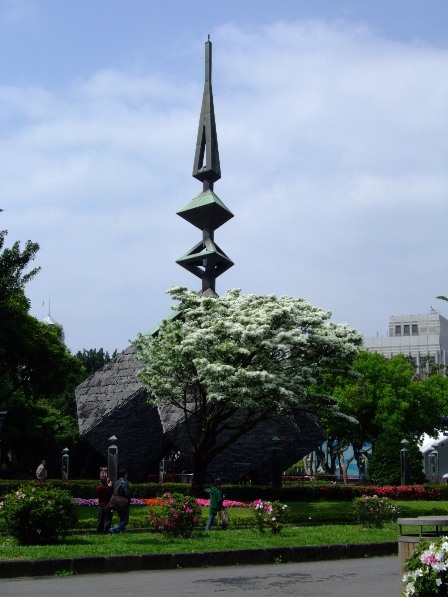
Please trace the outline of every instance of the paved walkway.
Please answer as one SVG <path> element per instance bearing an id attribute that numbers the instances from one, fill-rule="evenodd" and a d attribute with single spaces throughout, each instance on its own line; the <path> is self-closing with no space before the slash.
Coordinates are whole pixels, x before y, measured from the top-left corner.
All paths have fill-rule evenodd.
<path id="1" fill-rule="evenodd" d="M 9 579 L 0 579 L 0 596 L 5 597 L 97 597 L 104 594 L 108 597 L 158 596 L 169 597 L 211 597 L 281 597 L 285 596 L 314 597 L 400 597 L 399 559 L 395 556 L 382 557 L 298 563 L 219 567 L 209 568 L 98 574 L 89 574 L 66 577 L 44 577 Z"/>

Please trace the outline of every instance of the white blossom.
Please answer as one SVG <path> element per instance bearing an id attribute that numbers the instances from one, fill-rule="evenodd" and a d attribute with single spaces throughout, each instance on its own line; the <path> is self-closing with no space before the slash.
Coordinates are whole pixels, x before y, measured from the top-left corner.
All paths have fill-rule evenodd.
<path id="1" fill-rule="evenodd" d="M 178 303 L 174 308 L 176 316 L 162 321 L 155 336 L 139 335 L 134 343 L 143 366 L 138 376 L 154 404 L 173 404 L 182 409 L 187 417 L 204 417 L 203 404 L 199 399 L 205 397 L 208 410 L 213 405 L 252 409 L 270 416 L 291 412 L 297 408 L 318 410 L 324 408 L 337 412 L 336 400 L 319 401 L 310 391 L 310 387 L 318 382 L 322 373 L 331 370 L 345 370 L 355 357 L 362 343 L 362 336 L 348 325 L 329 322 L 331 313 L 309 304 L 302 298 L 248 295 L 238 290 L 229 290 L 221 297 L 214 296 L 202 297 L 184 288 L 174 288 L 168 291 Z"/>

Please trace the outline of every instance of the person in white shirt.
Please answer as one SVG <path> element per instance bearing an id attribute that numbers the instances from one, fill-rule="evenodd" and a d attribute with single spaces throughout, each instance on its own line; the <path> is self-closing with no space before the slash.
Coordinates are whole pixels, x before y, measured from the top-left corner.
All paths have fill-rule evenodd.
<path id="1" fill-rule="evenodd" d="M 36 477 L 39 482 L 45 482 L 47 478 L 46 460 L 42 460 L 41 464 L 37 467 L 36 473 Z"/>

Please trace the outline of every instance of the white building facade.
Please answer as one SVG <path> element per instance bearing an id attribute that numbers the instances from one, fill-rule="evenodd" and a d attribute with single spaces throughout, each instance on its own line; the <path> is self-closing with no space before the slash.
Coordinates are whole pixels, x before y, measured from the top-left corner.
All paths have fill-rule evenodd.
<path id="1" fill-rule="evenodd" d="M 429 366 L 429 361 L 437 365 L 448 366 L 448 320 L 434 310 L 430 314 L 422 315 L 411 315 L 391 316 L 389 320 L 389 332 L 388 336 L 369 338 L 364 338 L 364 350 L 380 353 L 387 358 L 400 354 L 411 357 L 419 370 Z"/>

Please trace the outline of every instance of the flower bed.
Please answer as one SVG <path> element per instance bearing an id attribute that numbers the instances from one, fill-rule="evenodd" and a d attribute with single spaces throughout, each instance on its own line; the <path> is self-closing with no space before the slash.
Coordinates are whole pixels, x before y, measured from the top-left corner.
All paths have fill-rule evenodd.
<path id="1" fill-rule="evenodd" d="M 88 499 L 78 498 L 74 498 L 76 505 L 81 506 L 98 506 L 98 502 L 97 498 Z M 153 501 L 155 500 L 144 500 L 133 498 L 132 497 L 130 505 L 133 506 L 143 506 L 147 505 L 146 502 Z M 155 505 L 157 504 L 153 504 L 151 505 Z"/>
<path id="2" fill-rule="evenodd" d="M 157 506 L 164 506 L 164 501 L 160 498 L 152 498 L 144 499 L 132 498 L 130 506 L 148 506 L 152 507 Z M 73 498 L 77 506 L 98 506 L 98 500 L 95 498 L 91 499 Z M 223 506 L 227 508 L 236 507 L 249 507 L 249 504 L 237 501 L 229 500 L 224 500 Z M 196 505 L 202 507 L 209 507 L 210 503 L 209 499 L 198 499 L 196 501 Z"/>

